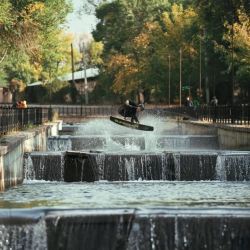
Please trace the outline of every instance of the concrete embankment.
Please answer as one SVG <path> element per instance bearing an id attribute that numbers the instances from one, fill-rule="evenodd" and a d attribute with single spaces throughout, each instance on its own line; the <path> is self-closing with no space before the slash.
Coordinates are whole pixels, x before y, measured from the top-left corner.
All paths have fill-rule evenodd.
<path id="1" fill-rule="evenodd" d="M 16 133 L 9 134 L 3 137 L 0 142 L 0 190 L 2 190 L 22 183 L 24 178 L 23 167 L 23 156 L 25 152 L 36 151 L 45 151 L 47 142 L 47 136 L 58 135 L 58 131 L 60 130 L 62 125 L 62 121 L 57 121 L 55 122 L 47 123 L 34 129 L 30 129 Z"/>
<path id="2" fill-rule="evenodd" d="M 223 124 L 217 124 L 201 122 L 193 121 L 179 121 L 181 133 L 187 135 L 218 135 L 219 145 L 221 150 L 229 150 L 246 151 L 250 151 L 250 126 L 237 125 Z"/>

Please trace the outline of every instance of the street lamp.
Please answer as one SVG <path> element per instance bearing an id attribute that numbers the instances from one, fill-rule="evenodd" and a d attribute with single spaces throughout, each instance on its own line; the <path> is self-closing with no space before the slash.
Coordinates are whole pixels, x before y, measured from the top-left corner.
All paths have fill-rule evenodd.
<path id="1" fill-rule="evenodd" d="M 201 36 L 199 36 L 200 40 L 200 57 L 199 55 L 200 59 L 200 63 L 199 76 L 199 100 L 201 104 L 201 84 L 202 80 L 201 65 Z"/>
<path id="2" fill-rule="evenodd" d="M 234 104 L 234 13 L 232 16 L 232 104 Z"/>
<path id="3" fill-rule="evenodd" d="M 180 49 L 179 53 L 180 51 L 180 88 L 179 93 L 180 91 L 179 95 L 180 97 L 179 105 L 181 108 L 181 99 L 182 95 L 181 97 L 182 83 L 182 63 L 181 65 L 182 57 L 182 50 Z"/>
<path id="4" fill-rule="evenodd" d="M 88 103 L 88 86 L 87 82 L 86 67 L 86 61 L 85 54 L 85 50 L 84 41 L 83 43 L 83 56 L 84 72 L 85 89 L 84 93 L 85 91 L 85 99 L 87 105 Z"/>
<path id="5" fill-rule="evenodd" d="M 49 80 L 48 83 L 50 87 L 49 88 L 50 103 L 50 105 L 48 113 L 48 117 L 49 121 L 52 121 L 53 116 L 52 113 L 52 106 L 51 108 L 52 102 L 52 80 Z"/>
<path id="6" fill-rule="evenodd" d="M 169 101 L 169 107 L 170 105 L 170 86 L 171 72 L 171 56 L 170 53 L 168 57 L 169 59 L 169 99 L 168 97 Z"/>

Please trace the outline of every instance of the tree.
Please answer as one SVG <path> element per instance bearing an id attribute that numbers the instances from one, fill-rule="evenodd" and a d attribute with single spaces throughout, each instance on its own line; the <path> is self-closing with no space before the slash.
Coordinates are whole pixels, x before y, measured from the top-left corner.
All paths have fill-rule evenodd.
<path id="1" fill-rule="evenodd" d="M 238 22 L 233 23 L 233 26 L 226 22 L 224 26 L 227 30 L 223 36 L 223 40 L 227 42 L 228 46 L 221 44 L 216 43 L 216 48 L 218 52 L 223 55 L 225 59 L 228 66 L 226 72 L 230 73 L 232 69 L 232 54 L 236 69 L 235 72 L 236 76 L 236 90 L 238 98 L 238 101 L 242 101 L 249 102 L 250 100 L 250 84 L 249 86 L 250 78 L 250 53 L 249 49 L 250 45 L 250 17 L 245 13 L 244 9 L 240 9 L 242 10 L 238 10 L 237 17 L 238 15 Z M 232 35 L 232 28 L 235 31 Z M 238 84 L 238 90 L 237 88 Z"/>
<path id="2" fill-rule="evenodd" d="M 167 97 L 168 89 L 166 86 L 166 77 L 167 79 L 166 69 L 169 67 L 168 62 L 168 55 L 172 56 L 171 57 L 172 80 L 171 87 L 172 98 L 179 98 L 180 66 L 180 50 L 182 54 L 182 72 L 181 70 L 182 78 L 182 85 L 192 87 L 193 95 L 195 97 L 198 84 L 198 54 L 197 39 L 199 27 L 198 15 L 192 7 L 185 9 L 181 5 L 173 4 L 170 12 L 163 13 L 162 24 L 158 26 L 152 34 L 152 38 L 151 39 L 154 45 L 155 52 L 152 58 L 154 63 L 156 62 L 161 64 L 162 66 L 157 65 L 157 67 L 152 69 L 152 74 L 161 68 L 163 69 L 161 74 L 165 79 L 160 80 L 159 91 L 164 93 Z M 162 73 L 165 72 L 165 75 Z"/>
<path id="3" fill-rule="evenodd" d="M 5 14 L 0 11 L 0 39 L 2 52 L 4 52 L 5 58 L 0 59 L 1 65 L 7 75 L 6 77 L 9 83 L 14 79 L 18 82 L 27 85 L 35 80 L 46 80 L 51 79 L 66 72 L 70 63 L 70 57 L 68 58 L 70 52 L 69 48 L 70 44 L 70 39 L 61 32 L 66 19 L 67 14 L 72 11 L 71 3 L 66 0 L 37 1 L 25 0 L 16 1 L 14 0 L 4 0 L 0 5 L 5 9 Z"/>
<path id="4" fill-rule="evenodd" d="M 91 14 L 89 15 L 94 14 L 95 14 L 95 12 L 96 8 L 102 4 L 103 2 L 107 2 L 107 0 L 83 0 L 82 7 L 82 8 L 78 10 L 79 15 L 81 15 L 82 13 Z"/>
<path id="5" fill-rule="evenodd" d="M 92 33 L 96 41 L 103 41 L 104 47 L 102 57 L 104 64 L 109 69 L 103 73 L 105 74 L 109 74 L 114 77 L 114 85 L 111 90 L 121 94 L 129 94 L 132 90 L 136 89 L 139 93 L 143 83 L 142 75 L 143 61 L 145 59 L 136 52 L 141 48 L 136 47 L 135 41 L 143 37 L 145 24 L 159 20 L 161 16 L 162 10 L 169 10 L 169 4 L 167 0 L 155 1 L 146 0 L 146 1 L 137 0 L 135 1 L 131 0 L 127 1 L 123 0 L 116 0 L 110 3 L 104 3 L 96 9 L 97 17 L 100 21 L 97 25 L 97 29 Z M 124 70 L 125 62 L 131 68 Z M 114 74 L 120 67 L 119 75 Z M 116 60 L 122 64 L 116 65 L 115 60 Z M 129 73 L 132 77 L 127 78 Z"/>
<path id="6" fill-rule="evenodd" d="M 173 78 L 173 93 L 178 96 L 179 91 L 177 91 L 179 84 L 179 52 L 182 48 L 183 54 L 183 78 L 192 81 L 198 66 L 197 62 L 198 56 L 195 42 L 196 38 L 194 35 L 198 28 L 197 15 L 193 9 L 189 8 L 185 10 L 180 6 L 174 4 L 171 9 L 171 13 L 164 12 L 163 16 L 159 22 L 145 22 L 139 34 L 132 39 L 124 42 L 121 52 L 114 50 L 110 52 L 107 61 L 107 69 L 106 73 L 114 77 L 114 83 L 111 88 L 114 92 L 126 95 L 130 93 L 134 90 L 137 90 L 140 96 L 139 101 L 143 100 L 142 92 L 149 89 L 154 101 L 166 100 L 168 89 L 166 83 L 168 68 L 168 55 L 172 54 Z M 186 84 L 191 85 L 187 80 Z"/>
<path id="7" fill-rule="evenodd" d="M 87 45 L 86 53 L 87 57 L 86 55 L 87 64 L 91 66 L 91 67 L 100 66 L 103 64 L 103 60 L 101 59 L 101 55 L 103 51 L 103 44 L 100 40 L 100 42 L 96 42 L 93 40 L 91 40 Z"/>
<path id="8" fill-rule="evenodd" d="M 228 67 L 228 63 L 223 56 L 222 58 L 220 54 L 216 53 L 215 43 L 221 45 L 228 51 L 230 50 L 229 45 L 225 39 L 223 38 L 224 34 L 228 32 L 227 27 L 223 24 L 227 23 L 231 25 L 239 21 L 239 15 L 238 17 L 239 10 L 249 16 L 250 4 L 249 0 L 223 0 L 219 1 L 215 0 L 194 0 L 194 4 L 198 7 L 197 8 L 201 22 L 202 22 L 205 33 L 204 48 L 204 52 L 206 55 L 207 66 L 206 73 L 208 79 L 209 86 L 213 88 L 213 95 L 220 92 L 220 90 L 224 88 L 226 91 L 222 91 L 219 99 L 224 101 L 226 103 L 230 100 L 232 100 L 232 93 L 229 92 L 227 93 L 227 90 L 232 88 L 234 73 L 234 67 L 232 68 L 233 72 L 225 71 Z"/>

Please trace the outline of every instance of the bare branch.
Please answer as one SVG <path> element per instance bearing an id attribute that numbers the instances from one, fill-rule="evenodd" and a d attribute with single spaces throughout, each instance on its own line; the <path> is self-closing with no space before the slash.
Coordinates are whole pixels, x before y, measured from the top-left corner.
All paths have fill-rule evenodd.
<path id="1" fill-rule="evenodd" d="M 104 2 L 107 2 L 107 0 L 83 0 L 82 7 L 77 12 L 79 16 L 83 14 L 94 15 L 95 13 L 96 8 L 101 4 Z"/>
<path id="2" fill-rule="evenodd" d="M 5 53 L 4 51 L 2 58 L 0 60 L 0 64 L 1 64 L 5 57 L 6 57 L 8 49 L 5 49 Z"/>

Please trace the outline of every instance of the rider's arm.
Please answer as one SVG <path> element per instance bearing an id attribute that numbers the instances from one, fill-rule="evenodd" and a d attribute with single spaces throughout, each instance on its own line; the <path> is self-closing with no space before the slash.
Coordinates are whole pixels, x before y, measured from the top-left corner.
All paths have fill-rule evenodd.
<path id="1" fill-rule="evenodd" d="M 139 105 L 135 105 L 137 104 L 132 101 L 128 100 L 126 102 L 128 101 L 129 104 L 127 105 L 137 108 L 138 106 Z"/>

